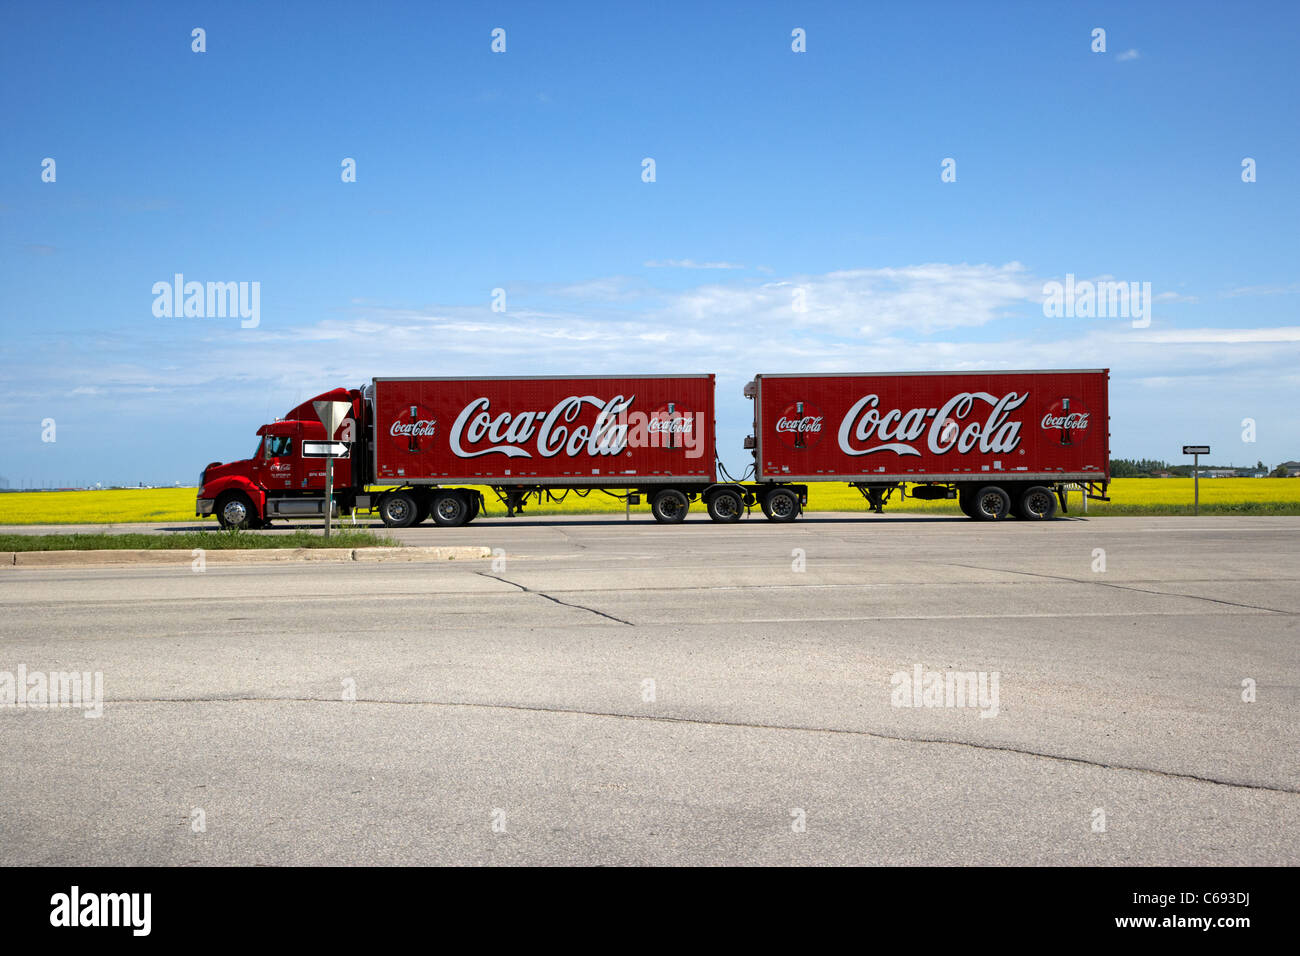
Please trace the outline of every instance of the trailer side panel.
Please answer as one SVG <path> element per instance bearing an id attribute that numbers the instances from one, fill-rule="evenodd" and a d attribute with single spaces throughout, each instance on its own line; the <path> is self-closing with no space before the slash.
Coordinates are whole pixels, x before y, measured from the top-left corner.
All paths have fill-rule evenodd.
<path id="1" fill-rule="evenodd" d="M 645 376 L 374 379 L 374 481 L 383 484 L 445 484 L 458 483 L 612 487 L 714 481 L 715 468 L 713 375 Z"/>
<path id="2" fill-rule="evenodd" d="M 888 373 L 865 375 L 760 375 L 756 377 L 755 402 L 756 475 L 760 481 L 830 481 L 875 482 L 973 481 L 988 477 L 1019 481 L 1107 480 L 1109 476 L 1108 369 L 1064 371 L 1008 371 L 965 373 Z"/>

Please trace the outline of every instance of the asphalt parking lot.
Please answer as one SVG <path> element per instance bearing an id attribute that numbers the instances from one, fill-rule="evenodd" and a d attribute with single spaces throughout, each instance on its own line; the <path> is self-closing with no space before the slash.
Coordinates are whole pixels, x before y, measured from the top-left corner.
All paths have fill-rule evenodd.
<path id="1" fill-rule="evenodd" d="M 0 710 L 0 864 L 540 863 L 1298 864 L 1300 859 L 1300 518 L 1114 518 L 986 525 L 957 518 L 816 514 L 785 526 L 754 519 L 731 527 L 693 519 L 678 527 L 603 517 L 479 521 L 465 528 L 399 531 L 408 543 L 487 545 L 496 561 L 207 568 L 0 569 L 0 672 L 102 671 L 103 716 L 89 720 L 77 709 Z M 988 693 L 951 707 L 943 689 L 899 707 L 917 674 L 974 674 Z"/>

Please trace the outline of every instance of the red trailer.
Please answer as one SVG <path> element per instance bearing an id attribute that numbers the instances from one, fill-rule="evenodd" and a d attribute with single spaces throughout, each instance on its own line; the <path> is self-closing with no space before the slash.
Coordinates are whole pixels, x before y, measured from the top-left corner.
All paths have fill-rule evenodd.
<path id="1" fill-rule="evenodd" d="M 474 483 L 549 486 L 607 486 L 612 478 L 630 484 L 713 481 L 715 472 L 713 375 L 671 376 L 550 378 L 374 378 L 372 401 L 375 421 L 374 472 L 376 480 L 420 484 Z"/>
<path id="2" fill-rule="evenodd" d="M 759 499 L 736 483 L 717 481 L 713 374 L 623 376 L 376 378 L 362 389 L 335 389 L 291 410 L 285 419 L 261 427 L 262 442 L 253 458 L 227 464 L 211 463 L 201 475 L 196 513 L 215 514 L 226 527 L 260 527 L 272 518 L 324 515 L 325 472 L 319 457 L 328 441 L 341 442 L 347 454 L 336 460 L 333 511 L 374 510 L 389 527 L 405 527 L 428 518 L 448 527 L 473 520 L 483 508 L 485 485 L 505 503 L 509 517 L 521 511 L 531 496 L 539 501 L 569 494 L 603 493 L 637 504 L 646 496 L 657 521 L 683 521 L 693 501 L 702 501 L 715 521 L 736 521 Z M 319 400 L 347 403 L 351 409 L 336 435 L 326 436 L 312 404 Z M 806 489 L 787 487 L 772 492 L 792 519 L 806 500 Z"/>
<path id="3" fill-rule="evenodd" d="M 1103 499 L 1109 478 L 1108 369 L 1095 370 L 758 375 L 745 391 L 754 401 L 755 480 L 760 483 L 844 481 L 859 489 L 877 512 L 895 491 L 923 499 L 956 498 L 965 513 L 974 518 L 998 518 L 1010 513 L 1022 518 L 1051 518 L 1058 499 L 1064 508 L 1066 485 L 1077 484 L 1091 497 Z"/>
<path id="4" fill-rule="evenodd" d="M 410 485 L 417 512 L 426 510 L 419 490 L 461 483 L 493 487 L 513 517 L 531 494 L 539 500 L 556 492 L 618 489 L 629 490 L 635 500 L 648 493 L 657 518 L 671 522 L 684 518 L 690 501 L 715 484 L 714 375 L 467 378 L 375 378 L 367 395 L 374 419 L 372 471 L 375 483 Z M 435 520 L 456 510 L 447 496 L 426 492 Z M 378 503 L 380 514 L 389 525 L 402 526 L 403 516 L 394 514 L 393 494 Z"/>

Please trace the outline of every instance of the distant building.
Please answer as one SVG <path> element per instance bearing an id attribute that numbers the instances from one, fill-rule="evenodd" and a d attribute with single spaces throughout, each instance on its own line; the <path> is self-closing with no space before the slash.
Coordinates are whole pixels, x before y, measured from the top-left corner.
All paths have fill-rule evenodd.
<path id="1" fill-rule="evenodd" d="M 1287 477 L 1300 477 L 1300 461 L 1286 461 L 1277 466 L 1284 469 Z"/>
<path id="2" fill-rule="evenodd" d="M 1224 478 L 1237 477 L 1238 473 L 1237 469 L 1211 468 L 1213 469 L 1206 469 L 1201 471 L 1200 476 L 1204 478 Z"/>

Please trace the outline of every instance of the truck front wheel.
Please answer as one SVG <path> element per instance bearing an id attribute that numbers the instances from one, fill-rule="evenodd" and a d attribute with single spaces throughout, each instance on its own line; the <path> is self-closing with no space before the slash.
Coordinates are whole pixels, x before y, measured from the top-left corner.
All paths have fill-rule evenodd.
<path id="1" fill-rule="evenodd" d="M 972 505 L 976 518 L 980 520 L 995 520 L 1005 518 L 1010 508 L 1010 498 L 1006 491 L 997 486 L 984 486 L 975 494 Z"/>
<path id="2" fill-rule="evenodd" d="M 653 517 L 661 523 L 678 523 L 683 522 L 689 509 L 689 501 L 685 494 L 675 489 L 668 489 L 658 492 L 651 501 L 651 509 Z"/>
<path id="3" fill-rule="evenodd" d="M 461 525 L 467 522 L 470 516 L 470 507 L 466 495 L 458 491 L 447 491 L 434 494 L 430 511 L 436 525 L 444 527 L 452 527 Z"/>
<path id="4" fill-rule="evenodd" d="M 381 519 L 387 527 L 396 528 L 405 528 L 411 526 L 417 521 L 419 514 L 419 506 L 414 496 L 410 492 L 398 491 L 386 495 L 380 500 L 379 509 Z"/>
<path id="5" fill-rule="evenodd" d="M 234 530 L 243 529 L 256 529 L 262 525 L 248 496 L 240 492 L 231 492 L 222 496 L 216 503 L 215 509 L 221 528 Z"/>

